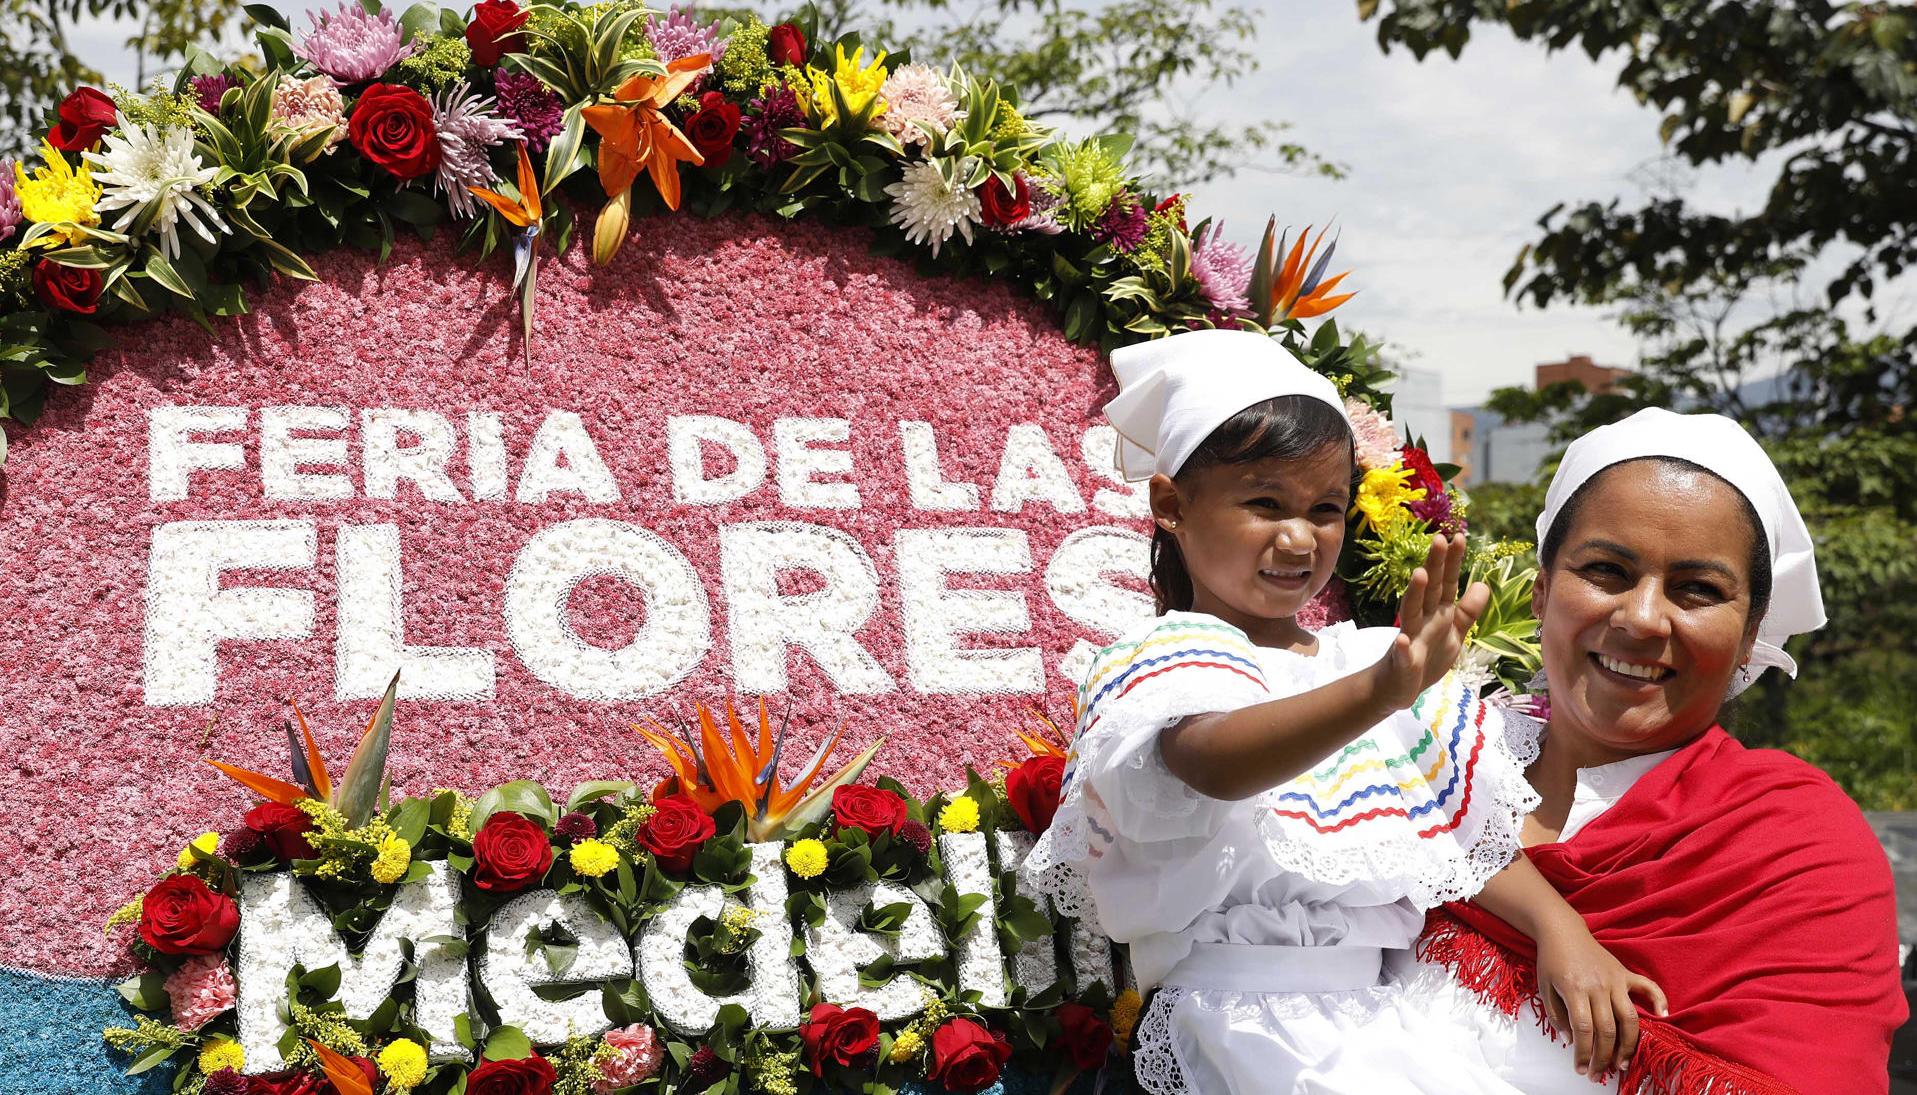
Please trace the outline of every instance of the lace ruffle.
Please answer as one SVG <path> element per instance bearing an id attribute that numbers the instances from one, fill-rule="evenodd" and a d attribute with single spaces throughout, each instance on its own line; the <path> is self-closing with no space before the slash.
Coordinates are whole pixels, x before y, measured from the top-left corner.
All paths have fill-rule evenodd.
<path id="1" fill-rule="evenodd" d="M 1404 997 L 1395 985 L 1382 985 L 1348 991 L 1323 993 L 1263 993 L 1191 988 L 1167 984 L 1155 993 L 1134 1035 L 1133 1064 L 1140 1086 L 1152 1095 L 1193 1095 L 1200 1090 L 1184 1064 L 1170 1023 L 1174 1009 L 1189 999 L 1191 1007 L 1228 1015 L 1234 1029 L 1248 1027 L 1282 1028 L 1284 1024 L 1308 1017 L 1333 1017 L 1356 1024 L 1369 1020 L 1385 1008 L 1397 1005 Z"/>

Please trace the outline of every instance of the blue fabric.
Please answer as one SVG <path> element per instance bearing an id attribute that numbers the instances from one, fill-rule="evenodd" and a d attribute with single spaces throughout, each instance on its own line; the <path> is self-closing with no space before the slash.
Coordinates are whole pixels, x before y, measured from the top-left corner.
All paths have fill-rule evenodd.
<path id="1" fill-rule="evenodd" d="M 100 1035 L 104 1026 L 132 1023 L 114 985 L 102 980 L 49 978 L 0 968 L 0 1091 L 10 1095 L 164 1095 L 170 1091 L 174 1067 L 168 1063 L 134 1078 L 123 1075 L 127 1060 L 107 1049 Z"/>

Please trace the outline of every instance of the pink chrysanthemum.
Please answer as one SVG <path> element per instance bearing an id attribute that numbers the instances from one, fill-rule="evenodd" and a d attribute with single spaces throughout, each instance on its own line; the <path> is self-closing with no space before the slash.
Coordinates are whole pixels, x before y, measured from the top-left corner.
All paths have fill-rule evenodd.
<path id="1" fill-rule="evenodd" d="M 517 125 L 527 142 L 528 152 L 541 153 L 551 138 L 563 129 L 564 106 L 558 95 L 549 89 L 535 76 L 499 68 L 494 71 L 498 114 Z"/>
<path id="2" fill-rule="evenodd" d="M 639 1084 L 657 1074 L 661 1066 L 663 1055 L 656 1031 L 642 1024 L 633 1024 L 627 1027 L 610 1030 L 603 1037 L 604 1044 L 612 1049 L 612 1053 L 594 1058 L 601 1076 L 593 1082 L 594 1090 L 602 1095 L 623 1087 Z"/>
<path id="3" fill-rule="evenodd" d="M 1361 468 L 1368 471 L 1389 468 L 1398 461 L 1400 448 L 1396 428 L 1388 418 L 1360 400 L 1348 398 L 1344 404 L 1353 428 L 1357 462 Z"/>
<path id="4" fill-rule="evenodd" d="M 1090 234 L 1097 241 L 1107 244 L 1120 253 L 1128 253 L 1136 249 L 1148 232 L 1148 213 L 1135 196 L 1125 193 L 1114 199 L 1092 228 Z"/>
<path id="5" fill-rule="evenodd" d="M 720 33 L 720 24 L 717 20 L 706 26 L 700 26 L 693 18 L 690 5 L 682 7 L 676 4 L 671 7 L 667 18 L 662 21 L 649 15 L 646 20 L 646 31 L 660 62 L 665 63 L 700 54 L 707 54 L 715 67 L 722 57 L 726 44 Z"/>
<path id="6" fill-rule="evenodd" d="M 932 130 L 949 129 L 961 116 L 956 98 L 941 74 L 930 66 L 908 63 L 893 71 L 883 83 L 880 94 L 886 105 L 885 113 L 879 117 L 880 124 L 895 138 L 908 147 L 927 144 Z"/>
<path id="7" fill-rule="evenodd" d="M 806 118 L 791 88 L 779 86 L 763 98 L 752 101 L 740 127 L 746 138 L 747 157 L 760 167 L 767 169 L 776 166 L 797 153 L 800 149 L 780 136 L 779 130 L 803 126 Z"/>
<path id="8" fill-rule="evenodd" d="M 349 0 L 333 12 L 312 14 L 313 27 L 294 48 L 294 53 L 343 85 L 377 79 L 400 60 L 413 54 L 414 46 L 403 41 L 400 28 L 390 12 L 382 10 L 375 16 L 356 3 Z"/>
<path id="9" fill-rule="evenodd" d="M 1249 313 L 1250 307 L 1248 293 L 1252 270 L 1251 258 L 1246 249 L 1224 238 L 1221 221 L 1202 228 L 1192 242 L 1191 257 L 1191 273 L 1215 312 L 1224 317 L 1233 317 Z"/>
<path id="10" fill-rule="evenodd" d="M 1046 235 L 1056 235 L 1064 230 L 1056 218 L 1056 212 L 1063 199 L 1055 189 L 1056 181 L 1043 176 L 1027 175 L 1030 210 L 1025 218 L 1007 227 L 1006 232 L 1033 232 Z"/>
<path id="11" fill-rule="evenodd" d="M 235 79 L 225 73 L 195 76 L 189 81 L 191 89 L 201 109 L 210 114 L 218 115 L 222 96 L 226 91 L 239 85 Z"/>
<path id="12" fill-rule="evenodd" d="M 1407 502 L 1406 507 L 1413 516 L 1426 523 L 1435 531 L 1447 536 L 1466 532 L 1466 522 L 1456 515 L 1450 491 L 1440 489 L 1433 491 L 1428 490 L 1425 498 Z"/>
<path id="13" fill-rule="evenodd" d="M 489 156 L 489 150 L 503 141 L 522 137 L 517 125 L 490 113 L 490 102 L 474 93 L 462 79 L 432 98 L 434 123 L 441 149 L 441 158 L 434 177 L 434 188 L 445 195 L 450 208 L 457 217 L 471 217 L 480 207 L 468 186 L 491 187 L 497 180 Z"/>
<path id="14" fill-rule="evenodd" d="M 273 91 L 272 110 L 275 125 L 301 133 L 331 127 L 332 132 L 325 151 L 329 153 L 347 136 L 343 99 L 338 88 L 328 76 L 317 76 L 302 80 L 283 73 Z"/>
<path id="15" fill-rule="evenodd" d="M 192 1032 L 233 1007 L 236 1001 L 236 984 L 234 976 L 222 955 L 212 954 L 190 958 L 164 980 L 164 988 L 170 1000 L 175 1024 L 181 1030 Z"/>
<path id="16" fill-rule="evenodd" d="M 14 235 L 22 220 L 21 206 L 15 188 L 15 168 L 13 160 L 0 161 L 0 243 L 8 240 Z"/>

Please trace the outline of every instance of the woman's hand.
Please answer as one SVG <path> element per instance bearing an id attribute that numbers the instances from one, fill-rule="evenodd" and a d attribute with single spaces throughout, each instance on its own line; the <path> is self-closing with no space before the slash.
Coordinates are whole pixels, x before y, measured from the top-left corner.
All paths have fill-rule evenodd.
<path id="1" fill-rule="evenodd" d="M 1435 535 L 1424 566 L 1414 571 L 1400 609 L 1400 632 L 1386 656 L 1373 668 L 1378 695 L 1395 710 L 1410 706 L 1423 691 L 1440 681 L 1462 653 L 1465 637 L 1488 604 L 1490 592 L 1484 583 L 1473 583 L 1460 599 L 1458 589 L 1467 549 L 1463 534 L 1448 538 Z"/>
<path id="2" fill-rule="evenodd" d="M 1601 1084 L 1611 1072 L 1624 1073 L 1634 1055 L 1639 1037 L 1639 1022 L 1632 996 L 1641 994 L 1655 1015 L 1667 1013 L 1667 1001 L 1660 987 L 1650 979 L 1626 970 L 1591 934 L 1580 917 L 1572 914 L 1556 917 L 1536 936 L 1538 988 L 1549 1020 L 1559 1031 L 1571 1034 L 1577 1072 Z"/>

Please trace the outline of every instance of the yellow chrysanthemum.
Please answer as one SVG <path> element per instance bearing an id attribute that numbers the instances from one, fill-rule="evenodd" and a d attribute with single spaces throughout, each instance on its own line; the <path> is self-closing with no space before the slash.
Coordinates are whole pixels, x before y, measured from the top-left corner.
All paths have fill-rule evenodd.
<path id="1" fill-rule="evenodd" d="M 1367 471 L 1360 485 L 1353 508 L 1363 516 L 1362 526 L 1382 530 L 1395 527 L 1411 519 L 1406 503 L 1424 499 L 1427 493 L 1424 488 L 1412 488 L 1407 485 L 1415 473 L 1400 461 L 1389 468 Z"/>
<path id="2" fill-rule="evenodd" d="M 240 1044 L 234 1041 L 222 1038 L 213 1038 L 203 1043 L 197 1061 L 200 1071 L 205 1074 L 210 1074 L 224 1068 L 229 1068 L 237 1072 L 243 1071 L 245 1062 L 245 1054 Z"/>
<path id="3" fill-rule="evenodd" d="M 384 884 L 397 883 L 406 873 L 410 864 L 411 845 L 400 836 L 393 834 L 382 838 L 377 845 L 377 855 L 370 872 L 374 881 Z"/>
<path id="4" fill-rule="evenodd" d="M 1140 994 L 1134 989 L 1128 988 L 1119 994 L 1111 1008 L 1109 1020 L 1115 1039 L 1122 1045 L 1128 1043 L 1134 1031 L 1139 1018 L 1142 1002 Z"/>
<path id="5" fill-rule="evenodd" d="M 831 74 L 810 66 L 806 71 L 811 83 L 810 108 L 816 123 L 822 127 L 838 121 L 837 109 L 830 89 L 836 84 L 850 109 L 855 113 L 863 112 L 867 104 L 877 99 L 889 73 L 883 63 L 887 53 L 879 52 L 868 68 L 863 59 L 864 47 L 860 45 L 849 59 L 840 44 L 836 48 L 836 66 Z M 881 100 L 871 114 L 875 119 L 884 113 L 887 105 Z"/>
<path id="6" fill-rule="evenodd" d="M 575 872 L 586 877 L 600 877 L 616 869 L 619 863 L 619 853 L 613 846 L 601 840 L 589 838 L 578 842 L 570 849 L 569 862 Z"/>
<path id="7" fill-rule="evenodd" d="M 895 1041 L 889 1055 L 889 1060 L 893 1063 L 905 1063 L 917 1056 L 924 1048 L 924 1039 L 914 1031 L 908 1030 L 901 1033 Z"/>
<path id="8" fill-rule="evenodd" d="M 824 843 L 815 839 L 804 839 L 794 843 L 788 847 L 785 856 L 786 863 L 795 876 L 805 879 L 817 878 L 825 870 L 828 860 L 827 852 Z"/>
<path id="9" fill-rule="evenodd" d="M 951 800 L 941 809 L 938 820 L 942 830 L 952 833 L 965 833 L 977 831 L 980 821 L 980 810 L 976 801 L 966 796 L 960 796 Z"/>
<path id="10" fill-rule="evenodd" d="M 177 862 L 180 870 L 191 870 L 196 862 L 195 849 L 207 855 L 216 855 L 220 837 L 217 832 L 205 832 L 180 849 Z"/>
<path id="11" fill-rule="evenodd" d="M 377 1058 L 377 1064 L 381 1072 L 387 1076 L 393 1087 L 403 1089 L 411 1089 L 424 1081 L 427 1067 L 427 1054 L 422 1046 L 410 1039 L 399 1038 L 382 1049 Z"/>
<path id="12" fill-rule="evenodd" d="M 76 227 L 59 229 L 35 242 L 37 246 L 75 245 L 85 240 L 77 227 L 98 225 L 100 219 L 94 209 L 102 190 L 93 182 L 90 168 L 84 163 L 76 170 L 56 148 L 43 140 L 41 151 L 46 164 L 29 175 L 23 163 L 15 163 L 16 189 L 23 217 L 26 221 L 54 224 L 70 224 Z"/>

